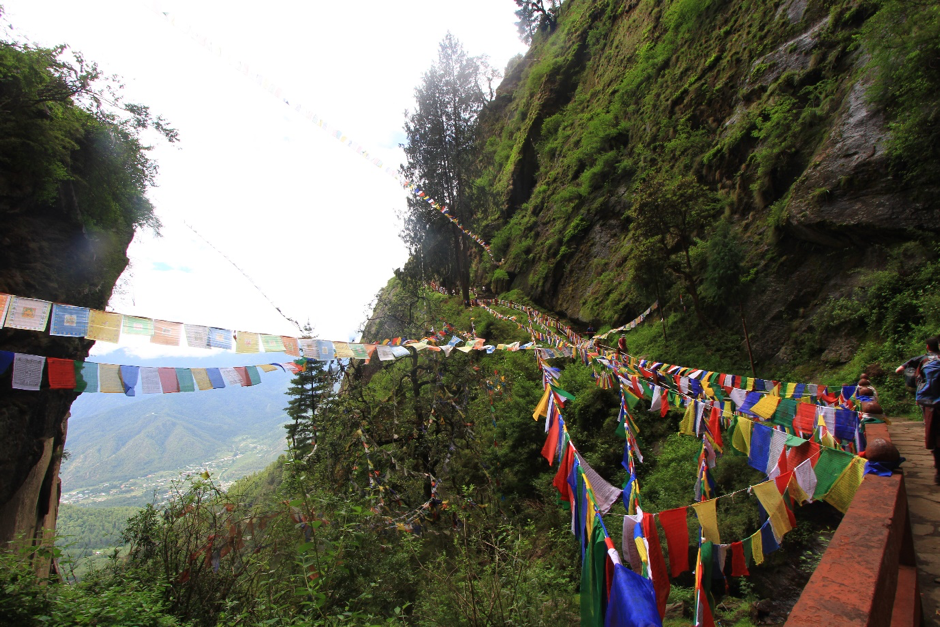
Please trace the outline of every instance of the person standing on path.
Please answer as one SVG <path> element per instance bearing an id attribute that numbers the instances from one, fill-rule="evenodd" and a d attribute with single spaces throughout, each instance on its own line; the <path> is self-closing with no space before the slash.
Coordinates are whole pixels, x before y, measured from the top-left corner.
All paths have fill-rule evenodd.
<path id="1" fill-rule="evenodd" d="M 925 436 L 925 447 L 932 452 L 934 460 L 935 476 L 934 480 L 935 484 L 940 485 L 940 338 L 932 337 L 926 341 L 927 354 L 910 359 L 895 370 L 899 373 L 915 364 L 916 402 L 923 409 Z"/>
<path id="2" fill-rule="evenodd" d="M 617 356 L 618 360 L 622 360 L 623 356 L 627 354 L 628 351 L 625 336 L 621 335 L 618 340 L 617 347 Z"/>

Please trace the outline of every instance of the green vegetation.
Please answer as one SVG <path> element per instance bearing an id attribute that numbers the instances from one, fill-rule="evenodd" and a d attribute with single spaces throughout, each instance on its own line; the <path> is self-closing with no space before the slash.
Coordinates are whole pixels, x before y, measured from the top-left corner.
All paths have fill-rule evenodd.
<path id="1" fill-rule="evenodd" d="M 6 208 L 23 203 L 44 206 L 58 202 L 67 203 L 87 228 L 122 231 L 145 226 L 156 228 L 160 225 L 144 192 L 154 183 L 158 167 L 149 158 L 140 134 L 152 128 L 170 141 L 176 141 L 177 133 L 159 116 L 153 117 L 146 106 L 122 102 L 118 93 L 120 86 L 104 81 L 97 66 L 63 46 L 50 49 L 0 42 L 0 100 L 3 104 L 3 114 L 0 118 L 0 134 L 4 139 L 0 156 L 0 170 L 6 183 L 2 196 Z"/>

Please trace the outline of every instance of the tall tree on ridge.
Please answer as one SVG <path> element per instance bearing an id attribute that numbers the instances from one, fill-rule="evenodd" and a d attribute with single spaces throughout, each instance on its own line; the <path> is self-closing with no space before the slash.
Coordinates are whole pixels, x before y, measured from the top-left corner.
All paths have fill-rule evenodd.
<path id="1" fill-rule="evenodd" d="M 488 99 L 485 90 L 487 66 L 483 58 L 469 56 L 457 39 L 449 32 L 440 43 L 438 60 L 425 74 L 415 91 L 416 109 L 406 113 L 405 129 L 407 140 L 405 145 L 406 163 L 400 168 L 404 177 L 420 186 L 431 197 L 446 206 L 448 212 L 463 224 L 469 226 L 472 216 L 471 202 L 472 168 L 477 140 L 477 117 Z M 464 300 L 469 299 L 469 249 L 475 244 L 444 216 L 422 199 L 411 197 L 408 201 L 408 210 L 402 235 L 411 252 L 412 268 L 422 279 L 438 278 L 447 286 L 458 285 Z"/>

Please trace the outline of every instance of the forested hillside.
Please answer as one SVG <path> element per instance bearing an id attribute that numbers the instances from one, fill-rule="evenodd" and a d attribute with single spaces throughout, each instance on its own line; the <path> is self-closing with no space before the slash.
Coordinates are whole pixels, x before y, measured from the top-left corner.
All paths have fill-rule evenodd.
<path id="1" fill-rule="evenodd" d="M 375 350 L 368 359 L 297 360 L 302 367 L 286 397 L 288 451 L 277 463 L 225 490 L 209 472 L 172 483 L 172 498 L 134 513 L 121 535 L 128 552 L 76 586 L 44 586 L 11 557 L 0 553 L 0 576 L 16 584 L 14 601 L 0 600 L 0 617 L 33 625 L 49 616 L 63 624 L 121 624 L 122 614 L 152 625 L 270 625 L 407 624 L 422 625 L 783 624 L 863 478 L 867 387 L 855 385 L 866 370 L 890 414 L 910 410 L 901 381 L 886 374 L 940 329 L 936 307 L 938 130 L 940 9 L 931 4 L 878 0 L 668 0 L 517 1 L 530 52 L 512 62 L 495 90 L 486 65 L 449 34 L 416 90 L 416 104 L 405 116 L 405 175 L 412 190 L 402 235 L 412 256 L 379 294 L 360 341 Z"/>

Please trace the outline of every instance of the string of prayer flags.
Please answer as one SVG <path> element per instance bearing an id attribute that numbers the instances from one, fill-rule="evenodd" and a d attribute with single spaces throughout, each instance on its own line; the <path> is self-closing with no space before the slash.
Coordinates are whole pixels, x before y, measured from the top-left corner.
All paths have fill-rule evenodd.
<path id="1" fill-rule="evenodd" d="M 53 306 L 50 328 L 50 335 L 56 336 L 73 337 L 84 337 L 88 330 L 90 310 L 86 308 L 67 305 L 55 304 Z"/>

